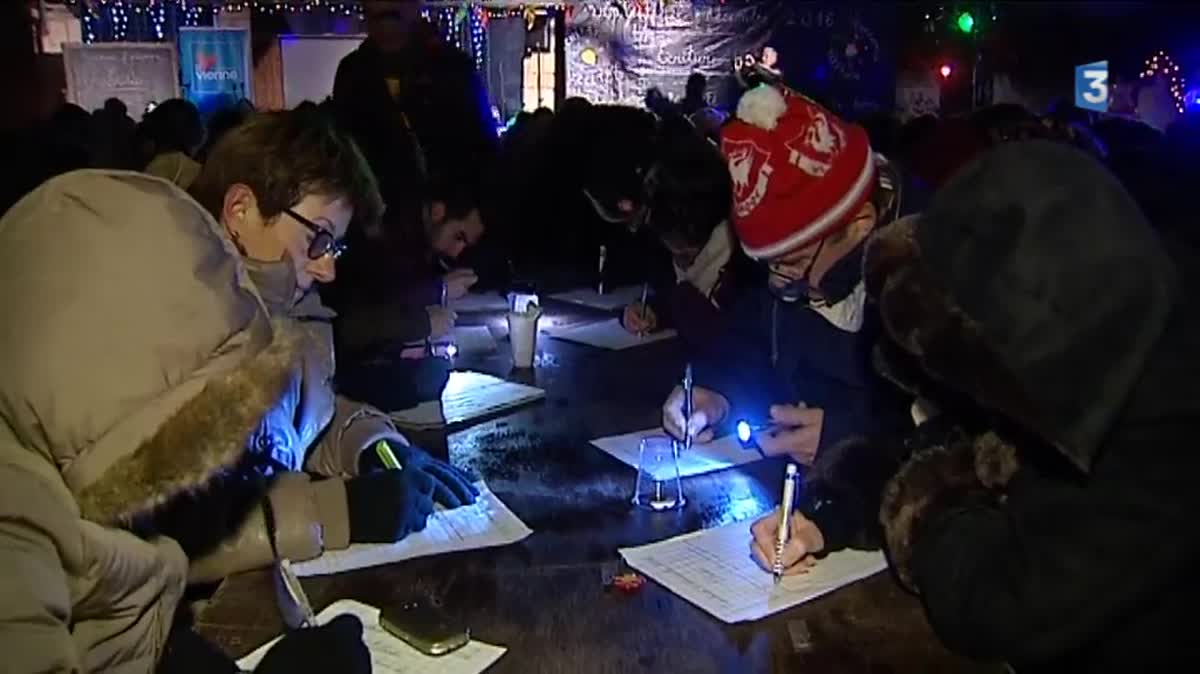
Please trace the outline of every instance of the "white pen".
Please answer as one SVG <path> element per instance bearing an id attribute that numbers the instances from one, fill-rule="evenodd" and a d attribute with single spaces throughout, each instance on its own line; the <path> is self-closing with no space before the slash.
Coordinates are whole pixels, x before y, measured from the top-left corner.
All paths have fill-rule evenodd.
<path id="1" fill-rule="evenodd" d="M 599 277 L 597 295 L 604 295 L 604 280 L 603 275 L 606 263 L 607 249 L 605 245 L 601 245 L 599 252 Z"/>
<path id="2" fill-rule="evenodd" d="M 646 323 L 648 310 L 647 304 L 649 285 L 647 281 L 643 286 L 640 303 L 641 318 L 643 325 Z M 639 336 L 642 334 L 640 331 Z"/>
<path id="3" fill-rule="evenodd" d="M 685 373 L 683 382 L 684 394 L 684 435 L 685 451 L 691 450 L 692 444 L 692 434 L 690 430 L 690 420 L 693 413 L 694 400 L 693 399 L 693 391 L 694 385 L 692 364 L 688 363 L 685 369 Z"/>
<path id="4" fill-rule="evenodd" d="M 301 628 L 317 627 L 315 614 L 298 578 L 293 571 L 289 560 L 283 559 L 278 563 L 279 572 L 286 590 L 294 604 L 303 612 Z"/>
<path id="5" fill-rule="evenodd" d="M 796 464 L 788 463 L 786 470 L 782 496 L 781 511 L 777 533 L 774 562 L 772 570 L 775 584 L 781 582 L 783 575 L 783 554 L 790 530 L 790 514 L 793 506 L 795 491 L 795 483 L 798 470 Z"/>

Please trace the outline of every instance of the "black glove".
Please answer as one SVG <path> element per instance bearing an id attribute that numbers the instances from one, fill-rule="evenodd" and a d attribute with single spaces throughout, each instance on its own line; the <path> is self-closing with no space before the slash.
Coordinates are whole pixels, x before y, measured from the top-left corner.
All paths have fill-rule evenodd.
<path id="1" fill-rule="evenodd" d="M 400 463 L 406 470 L 415 470 L 424 472 L 434 479 L 434 500 L 447 508 L 455 508 L 474 503 L 479 492 L 473 483 L 474 479 L 471 474 L 450 464 L 434 458 L 425 451 L 415 447 L 398 443 L 387 443 Z M 369 448 L 360 453 L 359 462 L 359 473 L 364 474 L 385 468 L 373 448 Z"/>
<path id="2" fill-rule="evenodd" d="M 347 674 L 370 674 L 372 670 L 369 652 L 363 640 L 363 625 L 356 616 L 345 614 L 336 617 L 325 625 L 291 632 L 269 650 L 254 670 L 255 674 L 302 674 L 308 672 L 336 672 Z"/>
<path id="3" fill-rule="evenodd" d="M 397 541 L 412 532 L 424 530 L 428 516 L 434 509 L 433 495 L 435 480 L 424 471 L 406 469 L 377 471 L 358 476 L 346 482 L 351 542 L 370 543 L 389 543 Z"/>

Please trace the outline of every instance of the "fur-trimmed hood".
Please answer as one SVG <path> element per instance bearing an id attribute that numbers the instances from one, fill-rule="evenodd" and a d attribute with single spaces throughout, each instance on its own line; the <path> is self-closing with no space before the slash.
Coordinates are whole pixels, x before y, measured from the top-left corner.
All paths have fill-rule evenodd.
<path id="1" fill-rule="evenodd" d="M 6 291 L 0 300 L 5 322 L 0 334 L 0 411 L 17 444 L 0 448 L 10 459 L 28 462 L 31 453 L 56 467 L 85 519 L 103 523 L 125 522 L 183 491 L 197 488 L 244 457 L 249 437 L 295 376 L 293 347 L 272 328 L 266 311 L 236 252 L 208 212 L 168 182 L 142 174 L 108 171 L 79 171 L 51 180 L 16 205 L 0 222 L 0 270 Z"/>
<path id="2" fill-rule="evenodd" d="M 1131 198 L 1101 165 L 1077 150 L 1042 140 L 1004 145 L 967 168 L 934 198 L 920 218 L 903 221 L 874 237 L 866 258 L 867 289 L 878 298 L 886 330 L 894 341 L 919 360 L 924 371 L 987 408 L 1000 413 L 1057 450 L 1082 472 L 1089 471 L 1102 443 L 1139 380 L 1177 302 L 1177 281 L 1172 261 Z"/>

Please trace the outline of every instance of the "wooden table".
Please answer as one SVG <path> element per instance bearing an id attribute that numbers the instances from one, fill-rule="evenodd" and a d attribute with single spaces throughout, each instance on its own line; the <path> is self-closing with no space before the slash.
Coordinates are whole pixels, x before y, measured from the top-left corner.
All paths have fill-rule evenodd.
<path id="1" fill-rule="evenodd" d="M 602 586 L 603 569 L 619 561 L 618 548 L 656 541 L 694 530 L 753 518 L 775 504 L 782 465 L 777 460 L 764 461 L 684 480 L 689 504 L 680 513 L 647 513 L 629 507 L 634 471 L 587 443 L 592 438 L 651 427 L 658 422 L 660 404 L 683 370 L 676 343 L 665 342 L 619 352 L 604 351 L 541 337 L 536 371 L 512 377 L 547 389 L 545 403 L 448 435 L 446 442 L 453 463 L 476 471 L 535 533 L 511 546 L 424 558 L 335 576 L 306 579 L 304 585 L 317 611 L 338 599 L 350 598 L 376 605 L 414 594 L 431 598 L 471 627 L 473 637 L 510 649 L 490 671 L 501 673 L 567 672 L 571 674 L 642 672 L 1001 672 L 1001 667 L 971 664 L 946 652 L 929 629 L 918 601 L 899 590 L 885 572 L 812 602 L 749 624 L 726 625 L 652 582 L 635 595 L 613 593 Z M 255 572 L 226 579 L 197 621 L 199 630 L 237 658 L 282 632 L 268 572 Z M 512 365 L 506 341 L 498 354 L 472 361 L 470 368 L 505 376 Z M 812 636 L 813 648 L 797 653 L 789 634 L 790 623 L 804 621 Z M 547 316 L 576 320 L 588 313 L 551 304 Z"/>

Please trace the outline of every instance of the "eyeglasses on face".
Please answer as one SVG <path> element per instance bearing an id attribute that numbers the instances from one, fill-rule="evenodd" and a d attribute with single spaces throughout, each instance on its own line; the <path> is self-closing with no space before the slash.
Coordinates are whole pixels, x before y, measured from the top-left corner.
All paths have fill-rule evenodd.
<path id="1" fill-rule="evenodd" d="M 339 257 L 347 250 L 347 244 L 335 238 L 333 233 L 301 215 L 291 208 L 285 208 L 283 212 L 298 221 L 311 231 L 314 235 L 308 247 L 307 254 L 310 259 L 317 260 L 327 255 L 334 259 Z"/>

